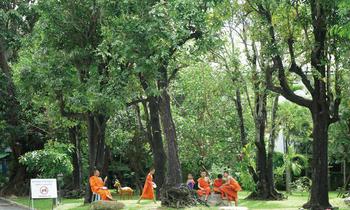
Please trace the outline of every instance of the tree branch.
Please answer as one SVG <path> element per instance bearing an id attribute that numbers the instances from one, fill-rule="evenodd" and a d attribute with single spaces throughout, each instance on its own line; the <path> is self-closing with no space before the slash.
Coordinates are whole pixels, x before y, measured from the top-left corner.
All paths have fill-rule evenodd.
<path id="1" fill-rule="evenodd" d="M 191 27 L 188 29 L 192 31 L 189 36 L 185 37 L 179 41 L 180 42 L 176 43 L 176 45 L 171 47 L 169 51 L 169 57 L 172 57 L 179 47 L 183 46 L 186 42 L 192 39 L 197 39 L 201 38 L 203 34 L 202 31 L 195 29 L 195 27 Z"/>
<path id="2" fill-rule="evenodd" d="M 190 65 L 185 65 L 183 66 L 179 66 L 174 69 L 168 79 L 168 84 L 175 78 L 177 73 L 181 68 L 185 68 L 189 66 Z"/>
<path id="3" fill-rule="evenodd" d="M 296 74 L 301 77 L 303 83 L 310 93 L 312 95 L 314 95 L 314 89 L 311 85 L 311 83 L 309 79 L 307 78 L 306 74 L 302 71 L 301 67 L 297 65 L 295 60 L 294 45 L 293 47 L 294 42 L 293 38 L 289 38 L 287 42 L 288 42 L 289 53 L 290 55 L 291 60 L 291 64 L 290 71 Z"/>
<path id="4" fill-rule="evenodd" d="M 332 109 L 332 115 L 331 113 L 332 117 L 330 119 L 329 124 L 335 123 L 336 122 L 340 120 L 339 111 L 340 104 L 341 102 L 341 98 L 339 97 L 335 99 L 333 108 Z"/>
<path id="5" fill-rule="evenodd" d="M 143 97 L 139 98 L 127 103 L 127 106 L 138 105 L 136 104 L 140 103 L 148 102 L 150 100 L 147 98 L 141 98 Z"/>
<path id="6" fill-rule="evenodd" d="M 267 10 L 260 4 L 261 5 L 258 5 L 259 12 L 266 20 L 269 26 L 270 44 L 272 47 L 274 52 L 276 52 L 272 56 L 272 60 L 274 65 L 274 69 L 278 69 L 278 76 L 280 87 L 277 87 L 273 86 L 272 79 L 272 71 L 266 72 L 266 78 L 270 81 L 267 81 L 268 85 L 267 85 L 269 89 L 275 92 L 280 94 L 290 101 L 291 101 L 301 106 L 307 107 L 311 107 L 311 105 L 312 101 L 303 97 L 296 95 L 291 89 L 288 84 L 281 56 L 278 54 L 278 50 L 277 46 L 278 44 L 275 37 L 275 33 L 274 28 L 272 24 L 272 18 L 270 12 Z"/>
<path id="7" fill-rule="evenodd" d="M 84 120 L 86 116 L 84 113 L 79 113 L 69 112 L 65 111 L 65 104 L 63 96 L 61 89 L 60 91 L 56 91 L 56 99 L 58 100 L 60 112 L 62 116 L 69 118 L 69 119 Z"/>

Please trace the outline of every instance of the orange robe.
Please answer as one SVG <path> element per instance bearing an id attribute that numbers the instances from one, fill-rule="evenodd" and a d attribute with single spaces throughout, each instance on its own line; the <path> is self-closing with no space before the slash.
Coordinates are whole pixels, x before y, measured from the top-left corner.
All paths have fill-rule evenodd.
<path id="1" fill-rule="evenodd" d="M 239 184 L 235 179 L 231 178 L 228 182 L 228 184 L 226 184 L 220 187 L 220 189 L 222 193 L 222 198 L 226 197 L 225 196 L 225 194 L 227 195 L 227 199 L 230 201 L 238 201 L 238 196 L 237 192 L 241 190 L 241 186 Z"/>
<path id="2" fill-rule="evenodd" d="M 112 198 L 112 196 L 108 189 L 101 189 L 101 187 L 104 187 L 104 183 L 100 177 L 95 176 L 91 176 L 89 180 L 90 184 L 91 190 L 93 193 L 96 193 L 100 195 L 102 200 L 111 200 Z"/>
<path id="3" fill-rule="evenodd" d="M 197 192 L 198 196 L 200 197 L 204 195 L 209 195 L 210 193 L 210 185 L 207 181 L 206 182 L 204 178 L 199 178 L 198 181 L 198 185 L 202 188 L 204 189 L 198 189 Z"/>
<path id="4" fill-rule="evenodd" d="M 147 176 L 144 186 L 143 191 L 141 197 L 141 198 L 146 199 L 154 199 L 153 181 L 153 177 L 152 174 L 149 173 Z"/>
<path id="5" fill-rule="evenodd" d="M 217 193 L 221 194 L 220 188 L 223 184 L 223 180 L 221 179 L 215 179 L 214 182 L 213 186 L 215 187 L 213 189 L 215 193 Z"/>

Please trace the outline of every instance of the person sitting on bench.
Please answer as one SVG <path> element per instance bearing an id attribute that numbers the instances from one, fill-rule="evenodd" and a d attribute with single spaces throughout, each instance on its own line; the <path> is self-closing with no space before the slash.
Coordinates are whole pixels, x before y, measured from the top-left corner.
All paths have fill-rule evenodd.
<path id="1" fill-rule="evenodd" d="M 211 189 L 210 188 L 210 181 L 208 177 L 207 178 L 207 173 L 204 171 L 201 172 L 201 176 L 198 180 L 198 187 L 199 189 L 197 191 L 198 195 L 200 198 L 205 195 L 205 201 L 206 203 L 210 194 Z"/>
<path id="2" fill-rule="evenodd" d="M 105 184 L 107 180 L 107 177 L 105 177 L 104 182 L 100 176 L 100 174 L 99 170 L 95 169 L 93 172 L 93 176 L 90 177 L 89 180 L 90 185 L 91 189 L 92 192 L 97 194 L 101 196 L 102 200 L 113 200 L 113 198 L 107 187 L 105 187 Z"/>
<path id="3" fill-rule="evenodd" d="M 238 191 L 242 191 L 241 187 L 237 181 L 231 176 L 229 174 L 226 170 L 224 173 L 225 180 L 226 179 L 227 179 L 226 183 L 221 186 L 220 189 L 220 190 L 222 194 L 222 199 L 227 199 L 229 203 L 232 201 L 234 201 L 236 207 L 238 204 Z"/>
<path id="4" fill-rule="evenodd" d="M 217 179 L 214 180 L 213 189 L 214 193 L 219 194 L 221 194 L 221 192 L 219 188 L 224 184 L 222 183 L 224 183 L 222 174 L 218 174 Z"/>

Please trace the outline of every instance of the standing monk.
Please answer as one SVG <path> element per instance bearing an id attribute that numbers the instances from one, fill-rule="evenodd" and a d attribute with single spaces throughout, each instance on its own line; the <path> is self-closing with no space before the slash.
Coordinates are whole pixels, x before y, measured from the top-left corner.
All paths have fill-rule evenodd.
<path id="1" fill-rule="evenodd" d="M 153 189 L 155 184 L 154 184 L 153 180 L 153 176 L 155 172 L 155 170 L 156 169 L 152 168 L 151 169 L 147 176 L 144 186 L 142 194 L 137 203 L 140 203 L 141 199 L 150 199 L 154 201 L 155 204 L 156 202 L 154 194 L 154 190 Z"/>
<path id="2" fill-rule="evenodd" d="M 89 180 L 90 185 L 91 189 L 92 192 L 95 193 L 99 194 L 101 196 L 102 200 L 113 200 L 112 196 L 107 187 L 105 187 L 105 184 L 107 180 L 107 178 L 106 176 L 103 182 L 102 179 L 103 178 L 99 177 L 100 175 L 100 173 L 96 168 L 93 172 L 93 176 L 90 177 Z"/>
<path id="3" fill-rule="evenodd" d="M 210 181 L 205 171 L 202 171 L 201 174 L 201 178 L 198 179 L 198 187 L 199 189 L 197 191 L 198 196 L 201 197 L 204 195 L 205 195 L 205 201 L 209 200 L 208 199 L 208 197 L 210 193 Z"/>
<path id="4" fill-rule="evenodd" d="M 235 206 L 239 205 L 238 204 L 238 196 L 237 192 L 241 190 L 241 188 L 239 184 L 233 177 L 229 176 L 229 174 L 226 170 L 224 173 L 224 177 L 228 180 L 226 182 L 222 187 L 221 185 L 220 190 L 222 194 L 222 199 L 226 199 L 230 202 L 233 200 L 235 202 Z"/>

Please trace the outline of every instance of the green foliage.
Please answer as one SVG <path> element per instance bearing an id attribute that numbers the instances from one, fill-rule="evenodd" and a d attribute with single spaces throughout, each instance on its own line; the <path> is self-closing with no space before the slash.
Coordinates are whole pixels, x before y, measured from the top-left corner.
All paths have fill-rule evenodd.
<path id="1" fill-rule="evenodd" d="M 237 141 L 239 135 L 233 136 L 234 132 L 233 130 L 237 124 L 235 116 L 234 104 L 231 98 L 233 94 L 224 87 L 231 84 L 225 81 L 224 74 L 221 74 L 205 64 L 199 64 L 191 68 L 185 69 L 180 74 L 178 81 L 174 84 L 173 89 L 175 120 L 177 127 L 179 142 L 180 158 L 184 166 L 196 174 L 203 169 L 210 169 L 212 164 L 223 165 L 227 164 L 227 167 L 234 167 L 236 159 L 235 156 L 239 154 L 240 145 Z M 229 152 L 231 156 L 224 155 Z"/>
<path id="2" fill-rule="evenodd" d="M 9 0 L 5 0 L 0 2 L 0 42 L 8 51 L 8 60 L 16 60 L 17 56 L 17 52 L 21 46 L 21 37 L 31 32 L 31 30 L 35 22 L 37 17 L 36 8 L 35 4 L 30 4 L 28 0 L 21 0 L 14 2 Z"/>
<path id="3" fill-rule="evenodd" d="M 348 20 L 349 14 L 350 5 L 350 1 L 348 0 L 337 0 L 336 3 L 338 3 L 339 11 L 338 24 L 334 26 L 333 31 L 333 33 L 337 34 L 341 37 L 345 38 L 349 40 L 350 38 L 350 24 Z"/>
<path id="4" fill-rule="evenodd" d="M 310 190 L 311 184 L 311 180 L 310 178 L 303 176 L 305 177 L 301 177 L 293 182 L 292 182 L 291 186 L 293 191 L 298 192 L 309 192 Z"/>
<path id="5" fill-rule="evenodd" d="M 306 168 L 308 165 L 308 158 L 305 156 L 301 154 L 298 154 L 296 153 L 294 148 L 290 146 L 288 150 L 288 153 L 283 155 L 283 165 L 277 168 L 276 169 L 276 174 L 282 176 L 285 172 L 287 167 L 290 169 L 293 174 L 293 175 L 298 176 L 301 174 L 302 170 Z"/>
<path id="6" fill-rule="evenodd" d="M 40 150 L 37 150 L 25 153 L 24 155 L 20 157 L 20 163 L 27 166 L 27 169 L 31 172 L 37 172 L 38 177 L 45 178 L 55 178 L 59 174 L 63 174 L 66 176 L 70 175 L 73 169 L 70 157 L 72 151 L 72 147 L 73 146 L 53 141 L 48 141 L 45 145 L 44 149 Z"/>

